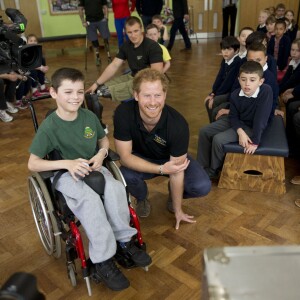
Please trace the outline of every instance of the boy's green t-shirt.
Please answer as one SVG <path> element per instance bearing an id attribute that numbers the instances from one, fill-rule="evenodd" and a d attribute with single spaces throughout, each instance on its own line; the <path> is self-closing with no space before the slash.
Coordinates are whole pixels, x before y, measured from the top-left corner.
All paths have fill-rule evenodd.
<path id="1" fill-rule="evenodd" d="M 97 151 L 97 141 L 105 136 L 105 133 L 96 115 L 92 112 L 86 109 L 80 108 L 78 111 L 78 117 L 73 121 L 66 121 L 59 118 L 55 112 L 51 114 L 43 121 L 36 134 L 29 149 L 30 153 L 34 154 L 42 159 L 53 150 L 58 150 L 63 159 L 69 159 L 73 160 L 78 158 L 89 159 L 95 155 Z"/>

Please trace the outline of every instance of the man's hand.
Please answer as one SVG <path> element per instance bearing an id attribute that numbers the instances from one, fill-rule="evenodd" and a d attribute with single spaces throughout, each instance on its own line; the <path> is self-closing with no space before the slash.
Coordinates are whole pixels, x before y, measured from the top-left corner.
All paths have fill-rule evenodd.
<path id="1" fill-rule="evenodd" d="M 94 83 L 84 92 L 87 93 L 94 93 L 97 88 L 97 85 L 98 84 Z"/>
<path id="2" fill-rule="evenodd" d="M 187 222 L 188 223 L 197 223 L 195 222 L 197 221 L 193 220 L 194 216 L 189 216 L 191 215 L 185 214 L 181 209 L 180 211 L 175 213 L 176 222 L 175 227 L 176 230 L 180 229 L 179 228 L 180 222 L 183 221 Z"/>
<path id="3" fill-rule="evenodd" d="M 92 170 L 89 165 L 88 161 L 85 159 L 80 158 L 75 160 L 70 160 L 66 161 L 67 165 L 66 167 L 75 181 L 79 181 L 78 176 L 83 177 L 84 177 L 89 174 Z"/>
<path id="4" fill-rule="evenodd" d="M 185 170 L 188 166 L 190 162 L 186 157 L 185 160 L 181 163 L 180 164 L 179 160 L 171 160 L 162 165 L 162 169 L 160 170 L 164 173 L 162 174 L 173 174 L 178 173 Z"/>

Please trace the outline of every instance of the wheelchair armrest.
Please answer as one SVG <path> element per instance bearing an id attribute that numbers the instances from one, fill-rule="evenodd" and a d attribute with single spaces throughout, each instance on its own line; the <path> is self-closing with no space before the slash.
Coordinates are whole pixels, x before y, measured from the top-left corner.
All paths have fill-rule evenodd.
<path id="1" fill-rule="evenodd" d="M 108 155 L 106 159 L 109 161 L 116 161 L 120 160 L 120 156 L 115 152 L 113 150 L 109 149 L 108 151 Z"/>
<path id="2" fill-rule="evenodd" d="M 54 172 L 52 171 L 41 171 L 43 172 L 39 172 L 39 173 L 43 180 L 45 180 L 50 178 L 54 176 Z"/>

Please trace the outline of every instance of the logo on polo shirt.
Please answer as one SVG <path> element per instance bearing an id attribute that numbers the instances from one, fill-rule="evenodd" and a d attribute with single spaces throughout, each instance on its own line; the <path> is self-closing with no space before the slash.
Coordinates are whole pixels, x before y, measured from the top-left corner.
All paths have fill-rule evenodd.
<path id="1" fill-rule="evenodd" d="M 84 133 L 84 137 L 88 139 L 90 139 L 94 137 L 95 133 L 95 131 L 94 131 L 89 127 L 85 127 Z"/>
<path id="2" fill-rule="evenodd" d="M 154 139 L 153 140 L 157 143 L 163 146 L 166 146 L 166 141 L 157 135 L 155 133 Z"/>
<path id="3" fill-rule="evenodd" d="M 141 60 L 143 57 L 144 56 L 137 56 L 137 60 Z"/>

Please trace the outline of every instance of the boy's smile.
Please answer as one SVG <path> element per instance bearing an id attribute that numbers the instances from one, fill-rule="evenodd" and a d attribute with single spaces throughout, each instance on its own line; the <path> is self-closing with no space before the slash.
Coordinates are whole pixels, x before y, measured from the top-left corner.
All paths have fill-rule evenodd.
<path id="1" fill-rule="evenodd" d="M 57 114 L 63 119 L 69 121 L 76 119 L 78 111 L 84 100 L 84 83 L 81 81 L 72 82 L 71 80 L 63 80 L 57 91 L 51 86 L 50 91 L 51 97 L 55 99 L 57 103 Z"/>

